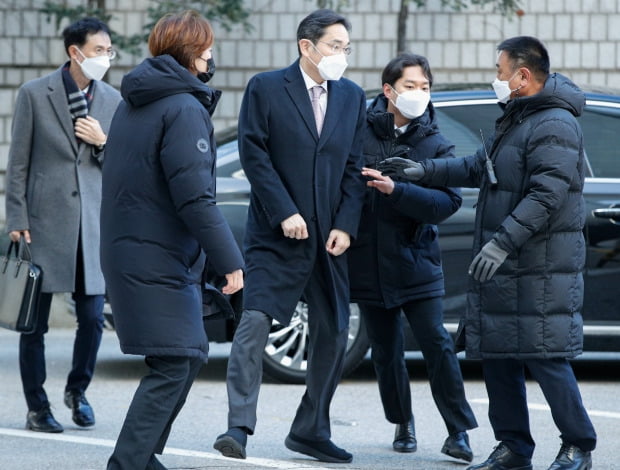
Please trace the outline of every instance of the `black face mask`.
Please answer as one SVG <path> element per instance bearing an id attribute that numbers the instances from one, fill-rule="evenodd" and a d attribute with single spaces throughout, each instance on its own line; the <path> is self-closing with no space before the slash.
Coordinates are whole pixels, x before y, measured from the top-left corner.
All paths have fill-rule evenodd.
<path id="1" fill-rule="evenodd" d="M 210 81 L 213 76 L 215 72 L 215 63 L 213 58 L 211 58 L 207 60 L 207 72 L 201 72 L 197 74 L 197 77 L 201 82 L 206 83 Z"/>

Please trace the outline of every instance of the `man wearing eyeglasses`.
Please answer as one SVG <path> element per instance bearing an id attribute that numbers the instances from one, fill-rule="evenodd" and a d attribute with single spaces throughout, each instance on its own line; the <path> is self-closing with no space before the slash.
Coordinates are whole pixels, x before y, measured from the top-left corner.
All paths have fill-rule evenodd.
<path id="1" fill-rule="evenodd" d="M 357 231 L 365 187 L 360 175 L 365 117 L 365 97 L 363 91 L 351 81 L 341 78 L 347 63 L 350 24 L 344 17 L 329 10 L 316 10 L 300 22 L 297 33 L 298 59 L 288 68 L 259 74 L 251 79 L 246 89 L 239 119 L 239 148 L 241 161 L 252 188 L 245 242 L 246 281 L 244 289 L 244 310 L 234 338 L 228 365 L 227 382 L 229 404 L 228 431 L 217 438 L 214 447 L 227 457 L 245 458 L 247 437 L 255 431 L 257 401 L 262 375 L 262 356 L 273 320 L 288 326 L 298 301 L 302 296 L 308 305 L 309 343 L 306 377 L 307 388 L 285 441 L 286 448 L 326 462 L 351 463 L 352 455 L 331 441 L 329 407 L 342 371 L 348 333 L 349 303 L 346 251 Z"/>
<path id="2" fill-rule="evenodd" d="M 29 244 L 34 262 L 41 266 L 43 272 L 42 291 L 39 301 L 35 331 L 20 336 L 19 362 L 24 392 L 28 410 L 26 428 L 34 431 L 54 433 L 63 432 L 63 427 L 52 415 L 48 398 L 43 386 L 46 378 L 44 335 L 47 331 L 52 295 L 57 292 L 72 292 L 78 325 L 74 344 L 72 366 L 64 391 L 64 402 L 72 411 L 72 419 L 78 426 L 89 427 L 95 424 L 94 413 L 84 394 L 92 378 L 103 327 L 104 282 L 99 263 L 99 216 L 101 197 L 101 168 L 109 123 L 121 98 L 115 89 L 101 81 L 115 55 L 111 45 L 110 32 L 105 24 L 95 18 L 84 18 L 68 26 L 63 32 L 65 49 L 70 60 L 52 73 L 24 84 L 18 93 L 12 127 L 12 137 L 7 170 L 6 208 L 7 228 L 11 241 L 25 240 Z"/>

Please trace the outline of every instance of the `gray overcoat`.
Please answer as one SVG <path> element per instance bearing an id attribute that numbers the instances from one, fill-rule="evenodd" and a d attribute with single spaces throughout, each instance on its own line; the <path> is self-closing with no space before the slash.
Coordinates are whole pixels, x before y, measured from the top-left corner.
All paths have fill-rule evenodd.
<path id="1" fill-rule="evenodd" d="M 96 154 L 93 146 L 83 143 L 78 146 L 60 68 L 48 75 L 25 83 L 20 89 L 16 102 L 6 180 L 6 205 L 7 231 L 30 230 L 32 242 L 30 246 L 34 262 L 44 269 L 42 292 L 74 292 L 78 241 L 81 234 L 84 263 L 84 276 L 86 295 L 104 294 L 105 287 L 99 259 L 99 217 L 101 198 L 101 168 L 104 152 Z M 117 90 L 98 80 L 94 85 L 89 115 L 98 120 L 103 130 L 107 134 L 111 120 L 121 98 Z"/>

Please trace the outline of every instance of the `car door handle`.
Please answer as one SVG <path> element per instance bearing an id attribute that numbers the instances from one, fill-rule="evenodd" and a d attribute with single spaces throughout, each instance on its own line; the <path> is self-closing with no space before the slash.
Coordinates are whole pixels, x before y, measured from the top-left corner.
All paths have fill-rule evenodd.
<path id="1" fill-rule="evenodd" d="M 609 219 L 612 223 L 616 224 L 620 224 L 620 207 L 614 207 L 612 208 L 601 208 L 593 210 L 592 213 L 594 217 L 601 218 Z"/>

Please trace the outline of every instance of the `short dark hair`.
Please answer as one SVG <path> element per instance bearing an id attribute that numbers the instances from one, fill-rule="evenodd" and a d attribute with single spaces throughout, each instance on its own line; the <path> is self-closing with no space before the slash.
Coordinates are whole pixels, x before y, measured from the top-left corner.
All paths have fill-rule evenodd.
<path id="1" fill-rule="evenodd" d="M 428 60 L 423 56 L 411 53 L 401 53 L 387 64 L 384 69 L 381 77 L 382 85 L 386 83 L 392 86 L 403 76 L 403 72 L 406 67 L 415 66 L 420 66 L 424 75 L 429 80 L 429 86 L 432 87 L 433 79 L 432 72 Z"/>
<path id="2" fill-rule="evenodd" d="M 176 14 L 170 13 L 162 17 L 156 24 L 150 34 L 148 42 L 149 50 L 153 56 L 168 54 L 174 58 L 180 65 L 191 71 L 195 70 L 194 60 L 205 50 L 211 47 L 214 42 L 214 33 L 209 21 L 194 10 L 187 10 Z"/>
<path id="3" fill-rule="evenodd" d="M 498 52 L 506 52 L 509 60 L 514 70 L 520 67 L 527 67 L 537 79 L 544 82 L 549 74 L 550 66 L 549 56 L 547 50 L 541 41 L 536 38 L 529 36 L 519 36 L 504 40 L 497 47 Z"/>
<path id="4" fill-rule="evenodd" d="M 302 20 L 299 25 L 297 31 L 297 42 L 302 39 L 307 39 L 316 44 L 325 33 L 325 29 L 330 26 L 336 24 L 342 24 L 350 33 L 351 29 L 351 24 L 345 17 L 329 9 L 320 9 L 311 13 Z M 298 45 L 298 52 L 301 54 Z"/>
<path id="5" fill-rule="evenodd" d="M 64 41 L 65 51 L 69 56 L 69 47 L 73 45 L 82 46 L 87 42 L 89 36 L 101 32 L 105 32 L 109 37 L 111 34 L 107 25 L 97 18 L 91 17 L 85 17 L 71 24 L 64 29 L 62 33 Z"/>

